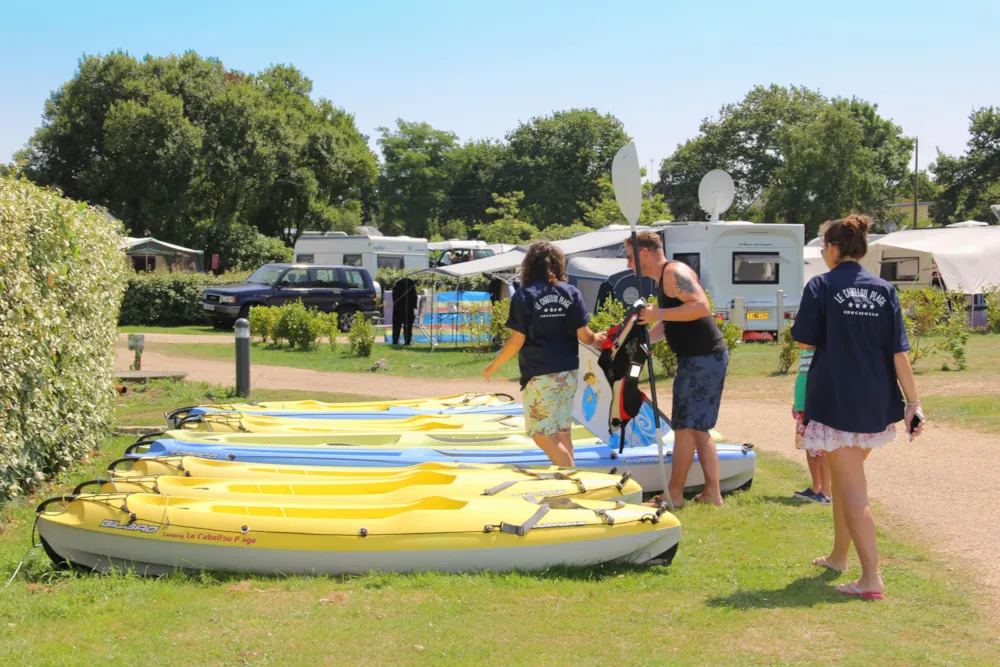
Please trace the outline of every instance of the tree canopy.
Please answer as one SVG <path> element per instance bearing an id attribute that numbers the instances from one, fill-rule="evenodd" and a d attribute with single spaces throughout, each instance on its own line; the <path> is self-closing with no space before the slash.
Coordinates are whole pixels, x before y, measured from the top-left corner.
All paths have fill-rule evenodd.
<path id="1" fill-rule="evenodd" d="M 940 191 L 931 210 L 931 216 L 937 222 L 948 223 L 971 219 L 993 223 L 997 222 L 989 207 L 993 204 L 1000 204 L 1000 107 L 984 107 L 971 114 L 969 130 L 970 136 L 965 154 L 958 157 L 939 154 L 931 169 L 935 175 Z"/>

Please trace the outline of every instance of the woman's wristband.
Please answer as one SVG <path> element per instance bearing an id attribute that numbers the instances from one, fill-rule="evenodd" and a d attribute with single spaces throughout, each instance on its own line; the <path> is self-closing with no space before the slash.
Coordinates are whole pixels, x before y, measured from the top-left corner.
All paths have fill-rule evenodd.
<path id="1" fill-rule="evenodd" d="M 921 401 L 918 400 L 914 401 L 906 401 L 906 407 L 909 407 L 920 406 L 920 402 Z"/>

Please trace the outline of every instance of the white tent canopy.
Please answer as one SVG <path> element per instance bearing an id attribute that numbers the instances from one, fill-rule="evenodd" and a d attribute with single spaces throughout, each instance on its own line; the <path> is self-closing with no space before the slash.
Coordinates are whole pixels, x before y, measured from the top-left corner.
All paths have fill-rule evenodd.
<path id="1" fill-rule="evenodd" d="M 974 220 L 968 220 L 966 221 L 954 223 L 947 225 L 948 228 L 967 228 L 986 227 L 990 225 L 988 223 Z"/>
<path id="2" fill-rule="evenodd" d="M 909 230 L 888 234 L 869 246 L 869 250 L 862 262 L 863 267 L 880 276 L 883 265 L 893 263 L 898 265 L 896 283 L 909 278 L 916 285 L 929 285 L 932 281 L 932 260 L 946 289 L 960 289 L 966 294 L 980 294 L 986 286 L 1000 284 L 1000 227 L 960 227 Z"/>
<path id="3" fill-rule="evenodd" d="M 446 241 L 434 242 L 429 242 L 427 245 L 428 250 L 435 251 L 444 251 L 456 249 L 473 249 L 486 248 L 487 244 L 481 240 L 467 240 L 451 239 Z"/>
<path id="4" fill-rule="evenodd" d="M 568 261 L 574 257 L 596 257 L 611 258 L 624 251 L 621 244 L 631 233 L 627 226 L 612 225 L 604 229 L 580 234 L 571 238 L 553 242 L 554 245 L 562 250 Z M 493 274 L 508 272 L 516 272 L 531 243 L 519 245 L 516 249 L 490 257 L 451 265 L 432 267 L 421 272 L 434 272 L 454 277 L 466 277 L 481 273 Z M 644 226 L 636 229 L 649 229 Z"/>

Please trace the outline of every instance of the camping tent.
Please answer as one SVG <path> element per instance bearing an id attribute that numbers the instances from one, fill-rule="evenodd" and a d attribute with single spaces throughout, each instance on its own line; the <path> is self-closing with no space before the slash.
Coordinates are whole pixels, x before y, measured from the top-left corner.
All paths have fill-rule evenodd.
<path id="1" fill-rule="evenodd" d="M 921 285 L 933 285 L 935 269 L 946 289 L 960 289 L 966 294 L 981 294 L 986 286 L 1000 284 L 1000 227 L 929 228 L 902 231 L 889 234 L 869 245 L 869 251 L 861 263 L 867 269 L 898 285 L 912 284 Z"/>
<path id="2" fill-rule="evenodd" d="M 150 237 L 125 237 L 121 246 L 132 260 L 134 268 L 138 271 L 148 271 L 158 268 L 158 261 L 163 262 L 161 266 L 174 270 L 193 272 L 201 272 L 204 251 L 192 249 L 169 243 Z"/>

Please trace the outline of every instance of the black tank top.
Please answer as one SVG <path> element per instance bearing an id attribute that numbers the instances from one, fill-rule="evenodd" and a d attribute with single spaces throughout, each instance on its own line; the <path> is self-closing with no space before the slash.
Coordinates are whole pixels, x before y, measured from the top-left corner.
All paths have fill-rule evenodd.
<path id="1" fill-rule="evenodd" d="M 696 320 L 680 322 L 674 321 L 663 321 L 666 340 L 670 348 L 679 356 L 701 356 L 727 350 L 726 342 L 714 318 L 709 315 Z M 661 271 L 660 279 L 658 285 L 658 308 L 669 308 L 681 306 L 684 302 L 679 299 L 666 296 L 663 286 L 663 275 L 666 268 L 673 260 L 668 260 Z"/>

